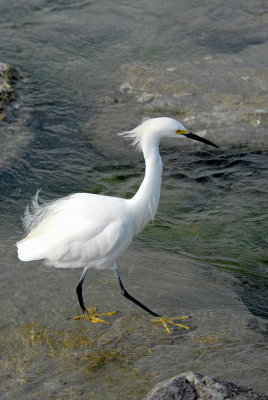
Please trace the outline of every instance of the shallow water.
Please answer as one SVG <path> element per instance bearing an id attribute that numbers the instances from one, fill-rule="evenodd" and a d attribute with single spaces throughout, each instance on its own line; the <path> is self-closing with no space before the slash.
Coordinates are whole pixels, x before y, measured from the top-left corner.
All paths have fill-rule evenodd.
<path id="1" fill-rule="evenodd" d="M 0 209 L 1 221 L 0 263 L 1 285 L 1 354 L 0 367 L 2 398 L 65 399 L 141 398 L 158 382 L 189 369 L 267 392 L 267 167 L 267 110 L 262 109 L 264 88 L 261 79 L 267 53 L 264 9 L 261 2 L 238 1 L 235 6 L 225 1 L 180 1 L 129 3 L 107 1 L 101 2 L 84 1 L 72 2 L 24 1 L 18 7 L 16 1 L 0 2 L 1 60 L 16 66 L 23 77 L 17 84 L 19 99 L 9 109 L 9 119 L 0 125 L 1 177 Z M 135 127 L 143 117 L 170 113 L 169 105 L 156 110 L 156 103 L 137 103 L 127 94 L 110 103 L 102 100 L 114 95 L 114 87 L 131 78 L 124 71 L 135 70 L 133 62 L 161 64 L 167 62 L 180 64 L 182 59 L 192 64 L 204 60 L 215 60 L 210 80 L 200 72 L 200 82 L 190 69 L 181 75 L 178 87 L 192 80 L 193 110 L 207 113 L 206 102 L 220 94 L 231 122 L 223 118 L 215 122 L 215 113 L 203 119 L 201 129 L 210 128 L 206 136 L 222 146 L 220 151 L 193 144 L 162 143 L 164 170 L 160 206 L 155 221 L 142 232 L 119 262 L 122 280 L 129 291 L 158 313 L 171 316 L 191 315 L 190 330 L 175 329 L 168 336 L 161 326 L 153 324 L 148 316 L 121 296 L 112 271 L 90 271 L 84 284 L 85 302 L 93 306 L 98 305 L 101 312 L 117 310 L 119 314 L 107 318 L 112 325 L 96 325 L 68 320 L 79 311 L 75 289 L 81 270 L 57 270 L 45 267 L 40 262 L 22 263 L 17 260 L 14 244 L 22 235 L 20 216 L 24 207 L 40 186 L 45 199 L 50 199 L 79 191 L 84 191 L 129 197 L 137 190 L 143 176 L 143 160 L 129 145 L 116 138 L 116 132 Z M 181 111 L 181 118 L 198 130 L 198 121 L 190 120 L 189 96 L 177 106 L 185 105 L 186 115 Z M 240 62 L 243 86 L 230 84 L 229 78 Z M 232 108 L 236 101 L 248 108 L 246 118 L 239 119 Z M 229 65 L 225 80 L 219 65 L 219 58 Z M 240 95 L 228 106 L 228 93 Z M 252 88 L 252 97 L 248 97 L 247 87 Z M 228 115 L 221 109 L 218 118 Z"/>

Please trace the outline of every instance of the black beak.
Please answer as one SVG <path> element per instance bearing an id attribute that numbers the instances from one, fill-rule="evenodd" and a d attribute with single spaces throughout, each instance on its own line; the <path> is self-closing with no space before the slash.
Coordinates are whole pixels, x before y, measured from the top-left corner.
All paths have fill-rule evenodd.
<path id="1" fill-rule="evenodd" d="M 189 132 L 183 135 L 187 137 L 187 138 L 195 140 L 212 146 L 218 148 L 220 147 L 216 145 L 210 141 L 195 134 L 191 132 Z"/>

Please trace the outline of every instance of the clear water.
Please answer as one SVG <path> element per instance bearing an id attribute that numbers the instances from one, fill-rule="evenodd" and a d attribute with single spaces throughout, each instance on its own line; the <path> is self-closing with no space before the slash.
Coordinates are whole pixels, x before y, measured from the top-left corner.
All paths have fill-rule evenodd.
<path id="1" fill-rule="evenodd" d="M 260 80 L 265 63 L 267 36 L 264 29 L 265 15 L 262 2 L 239 1 L 234 5 L 225 1 L 191 1 L 141 2 L 101 1 L 53 1 L 0 1 L 1 60 L 16 66 L 23 77 L 17 84 L 19 98 L 9 111 L 9 120 L 0 125 L 1 179 L 0 205 L 1 227 L 0 257 L 1 291 L 1 398 L 64 399 L 142 398 L 157 382 L 188 370 L 199 372 L 267 392 L 267 308 L 267 116 L 262 109 L 259 126 L 260 97 L 264 90 Z M 80 191 L 84 191 L 130 197 L 136 190 L 143 176 L 143 161 L 128 144 L 119 142 L 115 132 L 133 128 L 149 111 L 134 103 L 118 103 L 111 109 L 99 100 L 111 94 L 123 73 L 121 67 L 135 62 L 160 64 L 166 62 L 179 64 L 185 60 L 192 64 L 206 57 L 221 58 L 235 69 L 238 54 L 242 62 L 245 85 L 252 86 L 252 97 L 248 101 L 243 91 L 239 92 L 241 102 L 245 101 L 256 114 L 248 112 L 249 120 L 229 124 L 223 120 L 207 134 L 222 147 L 218 151 L 193 144 L 182 148 L 175 144 L 162 144 L 164 172 L 161 200 L 156 220 L 143 231 L 119 262 L 122 280 L 130 292 L 158 313 L 171 316 L 190 314 L 189 331 L 176 329 L 168 336 L 162 327 L 152 324 L 151 318 L 121 296 L 112 271 L 90 271 L 84 284 L 85 303 L 98 306 L 101 313 L 118 309 L 118 315 L 108 318 L 112 325 L 94 325 L 67 319 L 79 312 L 75 289 L 81 270 L 52 270 L 37 262 L 24 264 L 18 261 L 14 244 L 22 235 L 20 219 L 23 209 L 35 191 L 42 186 L 44 197 L 49 199 Z M 240 90 L 223 76 L 215 62 L 217 92 L 224 96 L 229 92 Z M 195 99 L 195 109 L 203 109 L 205 94 Z M 208 77 L 202 84 L 205 92 L 212 84 Z M 209 124 L 215 123 L 214 116 L 208 117 Z M 199 79 L 189 71 L 191 81 Z M 164 109 L 155 116 L 166 114 Z M 225 136 L 226 130 L 234 136 Z"/>

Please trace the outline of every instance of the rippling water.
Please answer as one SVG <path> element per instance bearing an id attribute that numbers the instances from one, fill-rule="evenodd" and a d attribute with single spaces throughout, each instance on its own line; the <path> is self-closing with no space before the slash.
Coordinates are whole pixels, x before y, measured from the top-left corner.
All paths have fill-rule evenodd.
<path id="1" fill-rule="evenodd" d="M 262 390 L 267 391 L 267 271 L 267 110 L 261 109 L 264 89 L 261 79 L 267 41 L 264 4 L 239 1 L 234 5 L 225 1 L 172 1 L 162 2 L 60 1 L 56 3 L 41 1 L 0 2 L 1 60 L 16 66 L 22 77 L 17 84 L 18 100 L 9 110 L 9 119 L 0 125 L 1 183 L 0 204 L 1 226 L 1 341 L 2 353 L 0 364 L 2 398 L 63 399 L 98 399 L 119 397 L 141 399 L 156 382 L 188 370 L 192 370 Z M 201 93 L 193 98 L 194 108 L 206 111 L 207 91 L 217 89 L 232 112 L 236 101 L 249 108 L 246 118 L 222 120 L 206 134 L 222 147 L 216 150 L 197 145 L 181 147 L 176 143 L 164 142 L 162 148 L 164 170 L 161 200 L 156 220 L 142 232 L 119 262 L 123 282 L 129 291 L 157 312 L 166 315 L 192 315 L 189 332 L 176 330 L 169 336 L 140 310 L 120 296 L 116 281 L 111 271 L 90 271 L 84 285 L 85 302 L 99 306 L 102 312 L 118 310 L 110 326 L 98 326 L 67 320 L 79 310 L 74 290 L 81 270 L 57 270 L 44 267 L 41 262 L 19 263 L 14 244 L 22 235 L 20 219 L 23 209 L 37 189 L 42 187 L 43 198 L 50 199 L 79 191 L 85 191 L 127 197 L 134 194 L 142 180 L 144 164 L 141 156 L 135 154 L 127 142 L 123 143 L 115 136 L 118 131 L 133 128 L 143 117 L 165 115 L 170 109 L 156 110 L 119 96 L 110 103 L 105 100 L 125 80 L 121 67 L 135 62 L 180 63 L 186 60 L 194 65 L 199 60 L 217 57 L 235 69 L 241 61 L 243 87 L 235 88 L 216 66 L 211 71 L 217 78 L 217 88 L 212 85 L 208 78 L 188 90 Z M 238 90 L 239 100 L 225 96 Z M 252 97 L 247 98 L 246 87 L 252 87 Z M 215 114 L 206 117 L 210 124 L 214 124 Z M 183 70 L 179 87 L 187 80 Z M 199 124 L 189 119 L 188 126 Z"/>

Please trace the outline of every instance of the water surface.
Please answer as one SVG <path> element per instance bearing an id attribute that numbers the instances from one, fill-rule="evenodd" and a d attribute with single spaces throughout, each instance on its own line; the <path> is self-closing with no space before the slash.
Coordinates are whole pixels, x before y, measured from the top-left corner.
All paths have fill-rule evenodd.
<path id="1" fill-rule="evenodd" d="M 0 125 L 1 177 L 0 207 L 1 223 L 1 366 L 2 398 L 63 399 L 83 399 L 124 398 L 140 399 L 159 381 L 188 370 L 199 372 L 267 392 L 267 111 L 264 107 L 263 71 L 267 60 L 267 33 L 265 29 L 265 10 L 262 2 L 190 1 L 127 2 L 61 1 L 56 3 L 43 1 L 0 2 L 1 60 L 16 66 L 23 78 L 17 83 L 18 99 L 9 109 L 9 119 Z M 82 271 L 46 268 L 41 261 L 24 264 L 18 261 L 14 244 L 23 235 L 20 219 L 23 209 L 36 190 L 41 187 L 44 198 L 51 199 L 79 191 L 129 197 L 135 193 L 142 179 L 144 168 L 142 157 L 116 136 L 116 132 L 132 128 L 145 117 L 159 116 L 168 114 L 180 119 L 192 129 L 207 130 L 206 135 L 222 146 L 219 151 L 199 145 L 164 142 L 162 146 L 164 169 L 161 201 L 155 221 L 142 232 L 119 262 L 121 277 L 128 291 L 160 314 L 172 316 L 191 315 L 190 330 L 176 329 L 168 336 L 162 327 L 151 322 L 151 318 L 121 296 L 112 271 L 90 271 L 84 284 L 85 304 L 99 307 L 100 312 L 119 310 L 118 315 L 108 318 L 112 325 L 92 325 L 67 319 L 80 312 L 74 289 Z M 146 63 L 151 63 L 146 72 L 153 77 L 161 70 L 167 71 L 159 76 L 159 86 L 164 90 L 166 76 L 174 66 L 181 69 L 181 78 L 177 82 L 180 97 L 177 103 L 138 102 L 133 94 L 141 95 L 134 83 L 142 81 Z M 121 86 L 128 81 L 133 85 L 133 93 L 125 93 Z M 219 100 L 220 111 L 209 106 L 212 99 Z M 241 64 L 241 78 L 236 74 Z M 192 119 L 193 112 L 201 117 Z M 211 69 L 205 74 L 204 65 Z"/>

